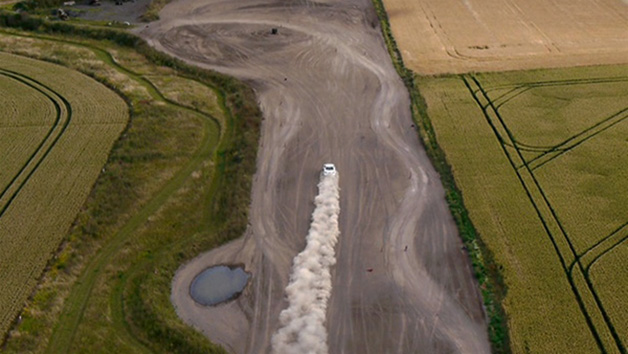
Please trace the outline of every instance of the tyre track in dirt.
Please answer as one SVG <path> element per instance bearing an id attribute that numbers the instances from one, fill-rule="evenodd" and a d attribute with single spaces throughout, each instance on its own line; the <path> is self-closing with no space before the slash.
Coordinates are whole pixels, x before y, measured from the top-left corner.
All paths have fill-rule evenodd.
<path id="1" fill-rule="evenodd" d="M 279 325 L 278 315 L 287 305 L 284 293 L 294 256 L 303 249 L 312 211 L 318 176 L 323 162 L 334 162 L 340 173 L 340 237 L 336 252 L 338 262 L 332 274 L 333 290 L 327 313 L 328 342 L 331 353 L 446 352 L 480 353 L 489 351 L 486 322 L 476 281 L 444 199 L 444 190 L 413 129 L 408 94 L 390 62 L 371 2 L 363 0 L 321 2 L 221 1 L 177 0 L 162 10 L 161 20 L 146 27 L 140 33 L 158 48 L 192 63 L 233 75 L 249 82 L 255 89 L 265 117 L 252 196 L 249 228 L 242 238 L 202 255 L 180 268 L 173 282 L 172 300 L 181 318 L 233 352 L 258 353 L 269 351 L 271 337 Z M 241 263 L 253 275 L 241 298 L 221 306 L 200 307 L 188 296 L 189 284 L 198 272 L 209 266 L 224 263 Z M 271 35 L 271 28 L 278 28 L 278 34 Z"/>

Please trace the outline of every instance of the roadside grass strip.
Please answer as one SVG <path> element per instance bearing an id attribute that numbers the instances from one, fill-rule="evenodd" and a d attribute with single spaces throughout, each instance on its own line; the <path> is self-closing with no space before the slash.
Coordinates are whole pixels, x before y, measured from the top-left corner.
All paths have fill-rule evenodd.
<path id="1" fill-rule="evenodd" d="M 118 64 L 109 52 L 94 46 L 68 41 L 58 40 L 71 45 L 82 46 L 91 50 L 102 60 L 123 74 L 128 76 L 147 89 L 153 99 L 163 102 L 178 109 L 184 110 L 201 117 L 204 121 L 202 134 L 203 139 L 190 161 L 169 180 L 140 211 L 131 218 L 113 237 L 107 244 L 89 263 L 82 276 L 78 279 L 77 284 L 70 296 L 66 301 L 66 306 L 61 314 L 59 323 L 53 332 L 46 351 L 50 353 L 66 352 L 70 349 L 82 318 L 96 281 L 106 270 L 105 266 L 118 251 L 124 246 L 124 242 L 152 215 L 181 187 L 186 180 L 214 150 L 218 142 L 218 122 L 214 117 L 168 99 L 164 97 L 154 84 L 140 75 Z M 136 350 L 147 351 L 146 347 L 132 336 L 127 335 L 127 340 L 135 346 Z"/>
<path id="2" fill-rule="evenodd" d="M 327 303 L 332 291 L 331 276 L 331 268 L 336 262 L 334 249 L 339 237 L 338 217 L 340 212 L 339 199 L 338 174 L 328 176 L 322 175 L 318 186 L 319 192 L 314 201 L 316 206 L 312 216 L 312 220 L 306 240 L 306 248 L 294 258 L 289 284 L 285 289 L 289 306 L 281 312 L 279 318 L 281 326 L 272 337 L 272 344 L 273 352 L 279 354 L 290 354 L 309 353 L 324 354 L 328 353 L 327 338 L 327 331 L 325 327 Z"/>

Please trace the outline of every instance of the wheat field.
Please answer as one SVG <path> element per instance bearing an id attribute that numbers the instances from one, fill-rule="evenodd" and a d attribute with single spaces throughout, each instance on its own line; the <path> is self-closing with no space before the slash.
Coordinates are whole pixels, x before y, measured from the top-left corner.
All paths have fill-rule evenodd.
<path id="1" fill-rule="evenodd" d="M 128 122 L 128 108 L 124 101 L 115 93 L 96 81 L 75 71 L 53 64 L 0 52 L 0 181 L 0 274 L 0 333 L 5 333 L 31 293 L 48 260 L 57 248 L 91 189 L 106 160 L 112 145 Z"/>
<path id="2" fill-rule="evenodd" d="M 628 90 L 627 65 L 517 72 L 471 74 L 441 78 L 417 78 L 440 144 L 452 168 L 473 222 L 503 271 L 504 281 L 508 288 L 503 305 L 507 314 L 511 346 L 514 353 L 562 353 L 625 352 L 628 335 L 626 295 L 628 216 Z"/>

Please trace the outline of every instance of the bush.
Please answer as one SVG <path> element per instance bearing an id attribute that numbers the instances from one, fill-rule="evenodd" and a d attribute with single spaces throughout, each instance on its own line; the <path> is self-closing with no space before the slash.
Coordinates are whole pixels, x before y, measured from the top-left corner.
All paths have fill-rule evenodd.
<path id="1" fill-rule="evenodd" d="M 3 11 L 0 11 L 0 26 L 13 28 L 17 28 L 29 31 L 34 31 L 38 30 L 41 25 L 43 21 L 38 17 L 30 16 L 27 12 L 15 13 Z"/>

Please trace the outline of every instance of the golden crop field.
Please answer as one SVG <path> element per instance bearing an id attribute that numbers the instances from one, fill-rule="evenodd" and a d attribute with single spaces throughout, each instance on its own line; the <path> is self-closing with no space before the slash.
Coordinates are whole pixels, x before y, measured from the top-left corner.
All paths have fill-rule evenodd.
<path id="1" fill-rule="evenodd" d="M 12 156 L 11 159 L 1 159 L 2 168 L 0 172 L 0 186 L 7 186 L 11 180 L 17 173 L 23 164 L 35 150 L 37 145 L 47 133 L 54 122 L 57 114 L 53 101 L 47 99 L 44 93 L 38 91 L 17 80 L 25 80 L 20 77 L 3 72 L 0 76 L 0 87 L 4 88 L 0 97 L 0 107 L 3 107 L 2 130 L 2 139 L 0 139 L 0 150 L 7 156 Z M 25 101 L 29 102 L 28 106 L 20 103 Z"/>
<path id="2" fill-rule="evenodd" d="M 56 250 L 90 191 L 107 158 L 112 145 L 126 125 L 129 112 L 124 101 L 112 91 L 89 77 L 57 65 L 0 52 L 0 157 L 0 277 L 0 333 L 5 333 L 31 293 L 48 260 Z"/>
<path id="3" fill-rule="evenodd" d="M 625 353 L 628 340 L 628 306 L 626 300 L 628 285 L 628 144 L 628 65 L 496 73 L 469 74 L 439 78 L 417 78 L 419 88 L 427 103 L 427 109 L 439 142 L 448 159 L 474 225 L 501 267 L 507 289 L 503 305 L 507 315 L 512 350 L 516 353 Z"/>
<path id="4" fill-rule="evenodd" d="M 628 4 L 622 0 L 448 0 L 383 0 L 394 36 L 408 68 L 422 74 L 449 73 L 459 73 L 472 71 L 495 71 L 544 67 L 559 67 L 585 65 L 626 63 L 628 59 L 628 37 L 625 32 L 628 27 Z"/>

